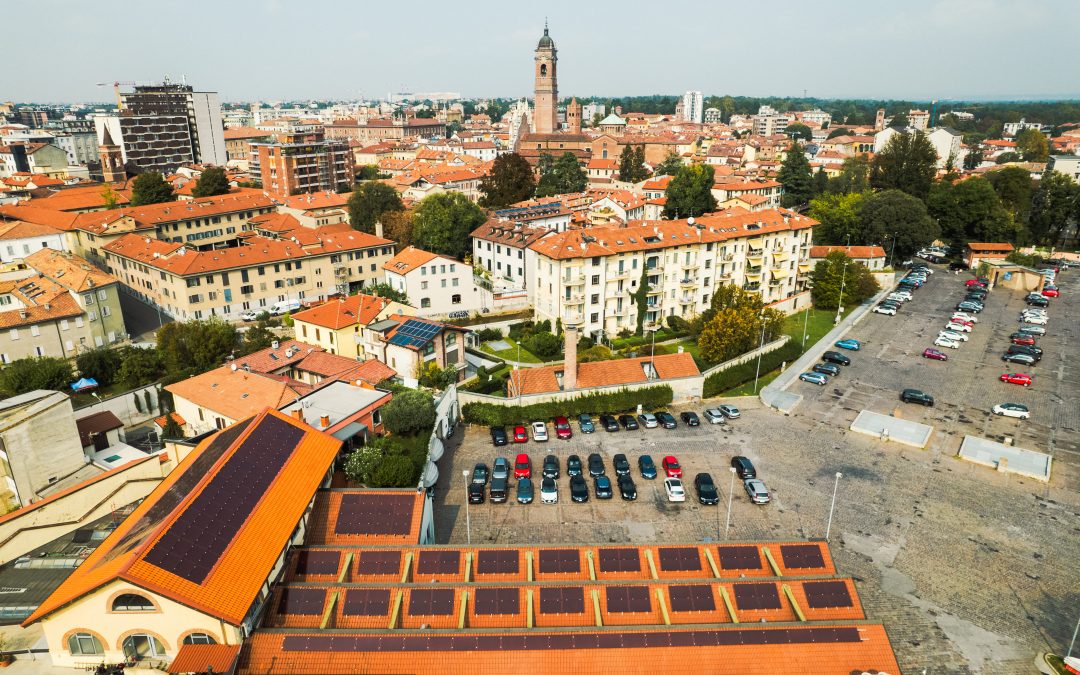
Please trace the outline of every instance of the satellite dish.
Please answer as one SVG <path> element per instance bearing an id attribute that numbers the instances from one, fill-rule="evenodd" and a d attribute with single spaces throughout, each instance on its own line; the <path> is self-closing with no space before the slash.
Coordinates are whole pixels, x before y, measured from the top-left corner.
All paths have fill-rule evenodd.
<path id="1" fill-rule="evenodd" d="M 436 462 L 443 456 L 445 448 L 444 444 L 438 437 L 433 437 L 429 450 L 429 458 L 431 462 Z"/>
<path id="2" fill-rule="evenodd" d="M 437 483 L 439 476 L 439 471 L 437 466 L 433 462 L 429 462 L 425 468 L 421 478 L 423 487 L 428 488 L 432 487 Z"/>

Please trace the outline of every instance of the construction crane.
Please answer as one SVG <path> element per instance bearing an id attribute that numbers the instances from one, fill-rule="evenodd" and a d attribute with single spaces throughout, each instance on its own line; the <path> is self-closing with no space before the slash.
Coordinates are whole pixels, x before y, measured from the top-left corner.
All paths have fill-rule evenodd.
<path id="1" fill-rule="evenodd" d="M 105 82 L 97 83 L 97 86 L 102 87 L 109 86 L 111 85 L 114 89 L 118 110 L 123 110 L 123 105 L 119 89 L 120 85 L 131 86 L 135 86 L 139 83 L 133 82 L 126 82 L 116 81 L 111 83 Z"/>

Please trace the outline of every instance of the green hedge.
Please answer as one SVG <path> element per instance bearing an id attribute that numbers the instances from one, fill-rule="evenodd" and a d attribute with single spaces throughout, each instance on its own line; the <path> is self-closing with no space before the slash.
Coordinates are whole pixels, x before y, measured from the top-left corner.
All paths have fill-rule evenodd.
<path id="1" fill-rule="evenodd" d="M 666 384 L 634 390 L 624 389 L 609 393 L 598 393 L 588 394 L 570 399 L 520 406 L 473 402 L 465 405 L 462 410 L 464 418 L 467 423 L 495 426 L 511 425 L 536 420 L 548 420 L 556 416 L 574 417 L 579 414 L 617 413 L 635 410 L 640 403 L 646 411 L 670 405 L 674 397 L 672 388 Z"/>
<path id="2" fill-rule="evenodd" d="M 611 341 L 612 348 L 618 350 L 630 347 L 648 345 L 654 342 L 652 335 L 648 333 L 641 336 L 634 336 L 623 338 L 617 338 Z M 676 331 L 669 328 L 662 328 L 657 331 L 655 342 L 661 342 L 677 338 L 683 337 L 689 333 L 689 331 Z"/>
<path id="3" fill-rule="evenodd" d="M 758 362 L 756 358 L 747 362 L 717 372 L 706 377 L 703 390 L 703 396 L 707 398 L 715 396 L 753 380 L 757 372 Z M 802 354 L 802 347 L 796 340 L 789 340 L 784 346 L 761 357 L 760 373 L 764 375 L 780 367 L 783 362 L 792 362 Z"/>

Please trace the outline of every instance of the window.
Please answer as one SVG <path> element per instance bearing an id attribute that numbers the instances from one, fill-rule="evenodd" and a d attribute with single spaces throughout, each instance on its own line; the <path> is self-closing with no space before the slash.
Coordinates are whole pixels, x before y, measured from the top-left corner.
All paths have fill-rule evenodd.
<path id="1" fill-rule="evenodd" d="M 94 303 L 94 297 L 92 293 L 85 296 L 84 297 L 84 301 L 86 305 L 93 305 Z"/>
<path id="2" fill-rule="evenodd" d="M 10 339 L 14 340 L 18 340 L 19 338 L 19 332 L 17 328 L 12 328 L 9 333 L 9 335 Z"/>
<path id="3" fill-rule="evenodd" d="M 447 286 L 447 280 L 444 278 L 440 280 L 441 282 L 441 286 L 442 288 L 446 288 Z"/>
<path id="4" fill-rule="evenodd" d="M 452 286 L 454 287 L 458 287 L 459 285 L 459 279 L 455 276 L 452 280 Z"/>
<path id="5" fill-rule="evenodd" d="M 98 639 L 89 633 L 75 633 L 68 638 L 68 644 L 69 652 L 73 655 L 99 655 L 104 653 L 103 647 Z"/>
<path id="6" fill-rule="evenodd" d="M 203 633 L 192 633 L 183 638 L 183 644 L 216 644 L 215 640 L 210 635 Z"/>
<path id="7" fill-rule="evenodd" d="M 165 651 L 163 646 L 157 638 L 149 635 L 142 634 L 127 637 L 123 642 L 123 651 L 126 658 L 135 661 L 140 661 L 149 658 L 161 658 L 165 656 Z"/>
<path id="8" fill-rule="evenodd" d="M 40 329 L 38 325 L 33 325 L 30 327 L 31 335 L 35 337 L 40 335 Z"/>
<path id="9" fill-rule="evenodd" d="M 426 290 L 428 287 L 428 283 L 426 280 L 421 282 L 421 288 L 422 290 Z"/>
<path id="10" fill-rule="evenodd" d="M 103 317 L 107 317 L 111 315 L 111 308 L 108 306 L 103 306 L 101 310 L 101 312 Z"/>
<path id="11" fill-rule="evenodd" d="M 99 290 L 98 293 L 98 299 L 103 301 L 108 299 L 107 298 L 107 291 L 105 290 Z"/>
<path id="12" fill-rule="evenodd" d="M 431 303 L 430 298 L 424 297 L 426 298 L 421 298 L 421 308 L 429 308 L 431 307 Z"/>
<path id="13" fill-rule="evenodd" d="M 156 608 L 151 601 L 144 596 L 133 593 L 125 593 L 118 596 L 112 603 L 112 611 L 116 612 L 133 611 L 152 611 Z"/>
<path id="14" fill-rule="evenodd" d="M 46 356 L 44 347 L 40 346 L 35 346 L 35 355 L 39 357 Z"/>
<path id="15" fill-rule="evenodd" d="M 600 279 L 599 275 L 592 275 L 591 279 L 591 283 L 595 285 L 597 285 L 600 283 Z"/>
<path id="16" fill-rule="evenodd" d="M 590 320 L 593 324 L 598 322 L 598 313 L 591 313 L 590 316 Z"/>
<path id="17" fill-rule="evenodd" d="M 459 294 L 456 294 L 452 295 L 452 304 L 461 304 L 461 295 Z"/>

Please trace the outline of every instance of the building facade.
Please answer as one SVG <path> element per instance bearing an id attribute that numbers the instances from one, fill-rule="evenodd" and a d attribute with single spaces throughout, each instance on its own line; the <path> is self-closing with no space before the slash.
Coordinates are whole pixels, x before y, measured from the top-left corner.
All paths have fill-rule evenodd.
<path id="1" fill-rule="evenodd" d="M 471 266 L 453 259 L 409 246 L 384 264 L 385 280 L 391 287 L 405 293 L 418 316 L 452 316 L 461 312 L 468 313 L 481 309 L 480 296 L 475 285 Z"/>
<path id="2" fill-rule="evenodd" d="M 687 91 L 682 98 L 682 120 L 702 124 L 704 119 L 703 100 L 703 95 L 701 91 Z"/>
<path id="3" fill-rule="evenodd" d="M 60 392 L 38 390 L 0 401 L 0 503 L 8 510 L 25 506 L 41 498 L 41 491 L 77 472 L 85 466 L 86 462 L 81 445 L 70 398 Z"/>
<path id="4" fill-rule="evenodd" d="M 557 108 L 558 97 L 557 76 L 557 52 L 554 41 L 549 35 L 547 25 L 534 54 L 534 67 L 535 71 L 533 131 L 539 134 L 550 134 L 558 129 Z"/>
<path id="5" fill-rule="evenodd" d="M 321 126 L 295 126 L 286 132 L 275 134 L 273 142 L 251 142 L 250 171 L 259 173 L 265 191 L 281 197 L 330 190 L 334 192 L 353 184 L 354 178 L 354 157 L 347 141 L 327 139 Z"/>
<path id="6" fill-rule="evenodd" d="M 360 294 L 344 298 L 332 299 L 321 305 L 292 315 L 295 338 L 302 342 L 318 346 L 329 353 L 359 360 L 375 357 L 370 352 L 366 326 L 386 319 L 395 314 L 408 316 L 416 313 L 412 307 L 386 298 Z"/>
<path id="7" fill-rule="evenodd" d="M 1046 168 L 1046 172 L 1052 171 L 1056 171 L 1070 177 L 1075 183 L 1080 183 L 1080 156 L 1074 155 L 1050 155 Z"/>

